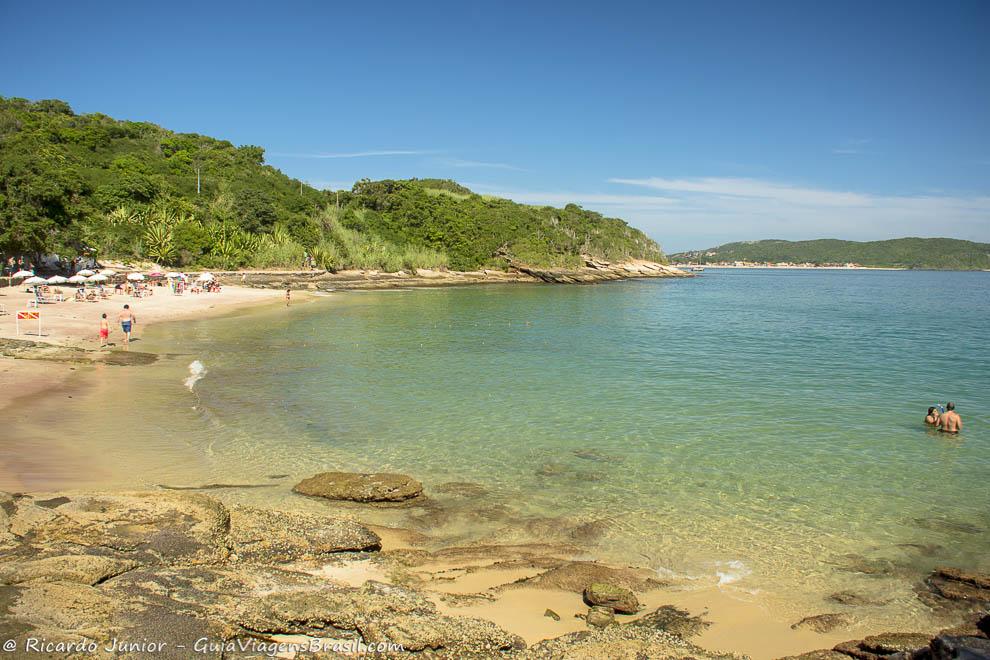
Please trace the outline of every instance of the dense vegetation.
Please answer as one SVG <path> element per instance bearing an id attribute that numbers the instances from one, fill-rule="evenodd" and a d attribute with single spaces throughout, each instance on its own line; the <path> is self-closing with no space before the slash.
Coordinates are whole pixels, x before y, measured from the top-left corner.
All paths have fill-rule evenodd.
<path id="1" fill-rule="evenodd" d="M 299 267 L 309 253 L 320 267 L 383 269 L 505 267 L 508 257 L 543 266 L 579 265 L 582 253 L 610 261 L 633 257 L 662 260 L 660 249 L 653 241 L 624 222 L 570 205 L 562 209 L 529 206 L 478 195 L 454 182 L 442 180 L 360 181 L 351 191 L 329 192 L 315 189 L 265 164 L 262 147 L 240 146 L 201 135 L 175 133 L 151 123 L 116 120 L 101 114 L 78 115 L 62 100 L 36 101 L 0 97 L 0 251 L 5 255 L 55 253 L 72 256 L 86 251 L 100 258 L 148 259 L 169 267 L 251 268 Z"/>
<path id="2" fill-rule="evenodd" d="M 730 243 L 712 249 L 673 254 L 670 259 L 676 263 L 709 263 L 743 261 L 754 262 L 833 264 L 855 263 L 866 266 L 923 269 L 974 270 L 990 269 L 990 244 L 945 238 L 901 238 L 881 241 L 861 242 L 826 239 L 802 241 L 767 240 Z"/>

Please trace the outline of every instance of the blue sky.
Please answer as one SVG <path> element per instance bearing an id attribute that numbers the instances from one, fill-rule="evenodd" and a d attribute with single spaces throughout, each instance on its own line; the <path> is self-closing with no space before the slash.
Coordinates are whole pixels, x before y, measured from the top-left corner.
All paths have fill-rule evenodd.
<path id="1" fill-rule="evenodd" d="M 212 3 L 31 3 L 0 0 L 0 95 L 65 99 L 79 112 L 98 112 L 265 147 L 267 161 L 291 175 L 323 187 L 348 187 L 358 178 L 450 177 L 480 191 L 531 203 L 575 203 L 629 220 L 673 251 L 757 238 L 888 238 L 907 235 L 944 236 L 990 241 L 990 2 L 652 2 Z"/>

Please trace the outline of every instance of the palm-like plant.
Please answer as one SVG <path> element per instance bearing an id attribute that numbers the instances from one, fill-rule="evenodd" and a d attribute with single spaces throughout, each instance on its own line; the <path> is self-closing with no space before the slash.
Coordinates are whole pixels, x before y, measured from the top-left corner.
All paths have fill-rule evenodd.
<path id="1" fill-rule="evenodd" d="M 143 237 L 145 254 L 159 263 L 164 265 L 170 263 L 176 256 L 176 250 L 173 238 L 172 227 L 163 222 L 157 222 L 148 226 Z"/>

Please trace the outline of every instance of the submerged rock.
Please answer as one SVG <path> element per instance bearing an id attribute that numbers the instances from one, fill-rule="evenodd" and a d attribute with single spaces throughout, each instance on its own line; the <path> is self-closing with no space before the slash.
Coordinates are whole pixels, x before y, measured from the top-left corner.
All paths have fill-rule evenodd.
<path id="1" fill-rule="evenodd" d="M 653 612 L 645 615 L 625 625 L 643 627 L 662 631 L 682 637 L 686 639 L 696 636 L 713 624 L 699 616 L 691 616 L 689 612 L 670 605 L 660 607 Z"/>
<path id="2" fill-rule="evenodd" d="M 884 605 L 890 601 L 875 599 L 865 595 L 850 591 L 842 591 L 830 594 L 827 599 L 844 605 L 857 606 L 877 606 Z"/>
<path id="3" fill-rule="evenodd" d="M 544 617 L 550 618 L 557 622 L 561 620 L 561 616 L 551 609 L 547 608 L 544 613 Z"/>
<path id="4" fill-rule="evenodd" d="M 591 584 L 584 589 L 583 594 L 585 602 L 590 605 L 608 607 L 621 614 L 633 614 L 640 610 L 640 606 L 637 598 L 631 590 L 608 583 L 597 582 Z"/>
<path id="5" fill-rule="evenodd" d="M 840 613 L 828 613 L 824 614 L 811 616 L 806 617 L 791 625 L 791 629 L 797 630 L 802 629 L 808 629 L 820 633 L 825 633 L 830 632 L 838 628 L 847 626 L 852 622 L 848 615 Z"/>
<path id="6" fill-rule="evenodd" d="M 919 597 L 927 603 L 940 607 L 953 607 L 966 610 L 977 611 L 983 608 L 990 607 L 990 575 L 957 569 L 949 567 L 939 567 L 934 570 L 925 581 L 925 586 L 927 590 L 919 592 Z"/>
<path id="7" fill-rule="evenodd" d="M 324 472 L 303 480 L 294 486 L 293 491 L 305 495 L 321 497 L 333 500 L 345 500 L 368 503 L 373 502 L 398 502 L 421 496 L 423 488 L 421 483 L 406 475 L 387 473 L 374 473 L 370 474 L 338 472 Z"/>

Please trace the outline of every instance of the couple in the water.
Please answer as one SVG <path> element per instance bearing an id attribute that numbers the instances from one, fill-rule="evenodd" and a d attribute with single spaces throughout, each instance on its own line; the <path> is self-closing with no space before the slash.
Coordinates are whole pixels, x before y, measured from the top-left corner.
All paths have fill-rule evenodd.
<path id="1" fill-rule="evenodd" d="M 951 433 L 955 434 L 962 430 L 963 423 L 959 414 L 955 412 L 955 406 L 953 402 L 948 402 L 943 410 L 941 406 L 934 407 L 930 407 L 925 418 L 925 423 L 941 432 Z"/>

